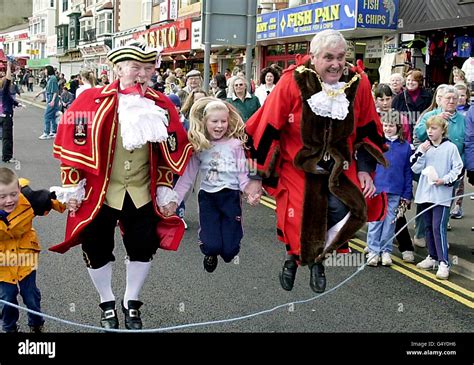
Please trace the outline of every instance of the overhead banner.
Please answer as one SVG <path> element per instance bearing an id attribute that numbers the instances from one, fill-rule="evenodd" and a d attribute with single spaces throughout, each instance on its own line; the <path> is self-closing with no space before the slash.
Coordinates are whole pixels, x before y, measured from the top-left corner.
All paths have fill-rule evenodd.
<path id="1" fill-rule="evenodd" d="M 311 34 L 327 29 L 344 30 L 354 29 L 356 26 L 356 0 L 328 0 L 323 2 L 310 4 L 259 15 L 257 17 L 257 40 L 280 38 Z"/>
<path id="2" fill-rule="evenodd" d="M 362 28 L 374 28 L 393 29 L 397 29 L 399 0 L 358 0 L 358 6 L 357 27 Z"/>
<path id="3" fill-rule="evenodd" d="M 350 30 L 358 28 L 372 28 L 397 29 L 399 0 L 324 0 L 326 1 L 281 10 L 263 14 L 257 16 L 257 26 L 256 35 L 257 41 L 280 38 L 292 37 L 309 34 L 313 34 L 326 29 L 345 30 Z"/>

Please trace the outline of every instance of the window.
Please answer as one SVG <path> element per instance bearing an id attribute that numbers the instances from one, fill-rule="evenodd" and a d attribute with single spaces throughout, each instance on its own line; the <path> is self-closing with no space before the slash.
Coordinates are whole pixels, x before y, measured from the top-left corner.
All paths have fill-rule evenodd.
<path id="1" fill-rule="evenodd" d="M 291 43 L 293 44 L 288 44 L 288 49 L 287 53 L 290 54 L 307 54 L 308 49 L 307 48 L 307 43 Z"/>
<path id="2" fill-rule="evenodd" d="M 142 23 L 150 23 L 151 21 L 152 4 L 151 0 L 142 0 L 142 6 L 141 19 Z"/>
<path id="3" fill-rule="evenodd" d="M 281 55 L 285 54 L 285 46 L 283 45 L 273 45 L 267 47 L 267 56 L 270 56 Z"/>
<path id="4" fill-rule="evenodd" d="M 57 27 L 57 47 L 59 48 L 63 48 L 64 46 L 64 33 L 63 35 L 64 28 L 62 26 L 58 26 L 60 27 Z"/>
<path id="5" fill-rule="evenodd" d="M 40 29 L 40 33 L 45 33 L 45 25 L 46 19 L 42 18 L 41 21 Z"/>
<path id="6" fill-rule="evenodd" d="M 55 0 L 51 0 L 50 3 L 50 7 L 53 8 L 55 7 Z"/>
<path id="7" fill-rule="evenodd" d="M 68 0 L 63 0 L 62 3 L 62 8 L 63 12 L 68 10 Z"/>
<path id="8" fill-rule="evenodd" d="M 112 13 L 110 12 L 103 12 L 97 16 L 97 35 L 108 34 L 112 33 Z"/>
<path id="9" fill-rule="evenodd" d="M 88 20 L 81 20 L 80 23 L 80 40 L 85 41 L 86 41 L 86 36 L 87 38 L 86 31 L 92 29 L 92 23 L 91 18 L 85 18 Z"/>
<path id="10" fill-rule="evenodd" d="M 22 48 L 22 44 L 20 40 L 18 43 L 18 52 L 20 55 Z"/>

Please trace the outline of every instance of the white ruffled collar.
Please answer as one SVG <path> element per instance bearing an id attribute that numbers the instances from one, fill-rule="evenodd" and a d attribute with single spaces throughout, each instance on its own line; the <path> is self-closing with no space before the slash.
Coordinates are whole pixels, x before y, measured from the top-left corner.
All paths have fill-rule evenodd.
<path id="1" fill-rule="evenodd" d="M 346 96 L 345 92 L 337 93 L 336 96 L 329 96 L 326 90 L 338 90 L 343 88 L 347 84 L 343 82 L 339 82 L 335 84 L 329 84 L 322 82 L 322 91 L 312 95 L 307 101 L 312 111 L 317 115 L 334 119 L 344 120 L 349 112 L 349 106 L 350 104 Z"/>
<path id="2" fill-rule="evenodd" d="M 129 151 L 139 148 L 149 142 L 155 142 L 159 143 L 165 141 L 168 137 L 167 129 L 168 123 L 168 115 L 166 111 L 155 104 L 155 102 L 137 94 L 119 94 L 118 111 L 119 122 L 121 125 L 121 134 L 124 148 Z"/>

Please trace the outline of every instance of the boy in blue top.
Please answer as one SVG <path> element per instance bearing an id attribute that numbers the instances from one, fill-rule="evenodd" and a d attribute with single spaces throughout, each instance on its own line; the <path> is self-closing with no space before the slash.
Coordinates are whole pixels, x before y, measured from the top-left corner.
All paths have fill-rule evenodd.
<path id="1" fill-rule="evenodd" d="M 429 255 L 424 260 L 417 264 L 417 268 L 428 269 L 434 268 L 438 264 L 437 278 L 446 280 L 449 276 L 449 265 L 447 231 L 447 225 L 449 217 L 449 209 L 453 192 L 453 185 L 460 176 L 463 168 L 463 162 L 456 146 L 446 138 L 448 131 L 448 123 L 440 116 L 432 116 L 426 123 L 426 131 L 429 139 L 420 145 L 411 159 L 413 173 L 421 173 L 415 197 L 415 203 L 421 204 L 422 210 L 431 208 L 423 214 L 426 228 L 426 239 Z"/>

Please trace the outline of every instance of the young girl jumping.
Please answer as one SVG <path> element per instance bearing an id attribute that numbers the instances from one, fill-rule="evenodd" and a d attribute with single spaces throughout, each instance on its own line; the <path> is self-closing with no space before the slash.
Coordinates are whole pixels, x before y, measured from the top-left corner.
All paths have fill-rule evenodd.
<path id="1" fill-rule="evenodd" d="M 204 267 L 207 272 L 214 272 L 218 262 L 218 254 L 228 264 L 238 253 L 240 249 L 240 243 L 243 236 L 242 222 L 241 195 L 249 181 L 249 170 L 247 166 L 243 145 L 246 139 L 243 122 L 237 111 L 228 103 L 215 98 L 205 97 L 195 102 L 190 112 L 190 129 L 188 133 L 188 137 L 193 146 L 195 151 L 184 173 L 179 179 L 174 189 L 178 195 L 178 204 L 183 200 L 186 193 L 192 186 L 198 172 L 201 176 L 201 182 L 198 196 L 200 228 L 199 232 L 200 246 L 202 252 L 205 256 L 203 262 Z M 250 197 L 248 202 L 254 205 L 258 203 L 260 197 Z"/>

